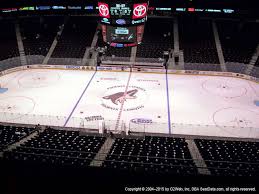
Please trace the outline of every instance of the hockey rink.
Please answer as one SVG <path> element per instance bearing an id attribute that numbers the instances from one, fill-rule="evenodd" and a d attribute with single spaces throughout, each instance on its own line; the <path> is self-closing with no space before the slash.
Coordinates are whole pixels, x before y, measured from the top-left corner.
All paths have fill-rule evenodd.
<path id="1" fill-rule="evenodd" d="M 109 130 L 119 131 L 125 129 L 136 132 L 193 135 L 253 138 L 259 138 L 259 87 L 257 83 L 241 79 L 229 77 L 189 75 L 161 74 L 131 72 L 119 72 L 62 70 L 30 69 L 8 74 L 0 77 L 1 90 L 0 95 L 0 122 L 11 122 L 49 125 L 98 129 L 102 124 Z"/>

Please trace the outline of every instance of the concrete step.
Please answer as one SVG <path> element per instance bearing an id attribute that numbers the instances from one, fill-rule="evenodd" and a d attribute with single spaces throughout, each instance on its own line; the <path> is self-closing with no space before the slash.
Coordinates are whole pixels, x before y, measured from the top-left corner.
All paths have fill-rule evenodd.
<path id="1" fill-rule="evenodd" d="M 113 144 L 115 141 L 115 139 L 110 137 L 108 137 L 103 145 L 99 151 L 96 155 L 92 162 L 91 162 L 90 166 L 101 167 L 110 150 L 111 149 Z"/>
<path id="2" fill-rule="evenodd" d="M 222 50 L 222 46 L 220 41 L 218 32 L 217 27 L 215 21 L 212 21 L 213 32 L 215 41 L 215 43 L 218 55 L 219 61 L 221 66 L 221 70 L 224 72 L 227 72 L 227 69 L 225 63 L 223 52 Z"/>
<path id="3" fill-rule="evenodd" d="M 194 160 L 195 165 L 199 168 L 198 169 L 199 174 L 208 175 L 210 175 L 211 174 L 205 162 L 200 153 L 198 148 L 195 143 L 194 140 L 186 140 L 189 149 L 192 157 Z"/>

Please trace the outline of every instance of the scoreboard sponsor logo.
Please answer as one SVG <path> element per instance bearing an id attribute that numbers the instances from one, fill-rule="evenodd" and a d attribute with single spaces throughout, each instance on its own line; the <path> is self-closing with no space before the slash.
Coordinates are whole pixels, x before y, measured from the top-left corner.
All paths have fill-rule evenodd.
<path id="1" fill-rule="evenodd" d="M 100 16 L 106 18 L 110 18 L 109 5 L 105 3 L 99 2 L 98 4 L 99 14 Z"/>
<path id="2" fill-rule="evenodd" d="M 110 24 L 111 23 L 109 19 L 105 18 L 102 18 L 101 22 L 106 24 Z"/>
<path id="3" fill-rule="evenodd" d="M 115 34 L 117 34 L 120 35 L 118 34 L 125 35 L 129 34 L 129 29 L 125 28 L 118 28 L 116 29 L 115 30 Z"/>
<path id="4" fill-rule="evenodd" d="M 132 20 L 131 22 L 133 25 L 136 24 L 144 23 L 146 20 L 146 18 L 141 18 L 143 19 L 136 20 Z"/>
<path id="5" fill-rule="evenodd" d="M 125 25 L 126 23 L 127 22 L 123 19 L 120 19 L 116 20 L 116 23 L 119 25 Z"/>
<path id="6" fill-rule="evenodd" d="M 116 43 L 112 42 L 110 45 L 110 46 L 120 48 L 125 47 L 129 47 L 136 46 L 139 44 L 135 43 L 131 43 L 127 44 Z"/>
<path id="7" fill-rule="evenodd" d="M 139 19 L 145 17 L 147 14 L 148 4 L 146 3 L 143 3 L 139 4 L 134 4 L 133 7 L 133 14 L 132 19 Z"/>
<path id="8" fill-rule="evenodd" d="M 123 48 L 124 46 L 124 44 L 121 44 L 120 43 L 116 44 L 116 47 L 119 48 Z"/>

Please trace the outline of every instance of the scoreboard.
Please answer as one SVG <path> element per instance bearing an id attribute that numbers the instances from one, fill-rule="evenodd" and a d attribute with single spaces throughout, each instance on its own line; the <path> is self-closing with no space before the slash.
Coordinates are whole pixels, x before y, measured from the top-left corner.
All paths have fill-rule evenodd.
<path id="1" fill-rule="evenodd" d="M 100 17 L 100 22 L 102 26 L 103 40 L 111 46 L 118 47 L 136 46 L 136 45 L 141 43 L 144 30 L 144 25 L 147 20 L 148 1 L 140 1 L 142 0 L 137 1 L 123 0 L 125 1 L 119 0 L 110 0 L 112 1 L 98 2 L 99 15 Z"/>
<path id="2" fill-rule="evenodd" d="M 119 2 L 115 1 L 110 3 L 99 2 L 98 5 L 99 11 L 99 15 L 101 18 L 101 23 L 115 25 L 117 24 L 122 25 L 137 25 L 145 22 L 147 19 L 148 4 L 147 2 L 139 3 L 131 3 L 127 1 L 124 2 L 122 1 Z"/>

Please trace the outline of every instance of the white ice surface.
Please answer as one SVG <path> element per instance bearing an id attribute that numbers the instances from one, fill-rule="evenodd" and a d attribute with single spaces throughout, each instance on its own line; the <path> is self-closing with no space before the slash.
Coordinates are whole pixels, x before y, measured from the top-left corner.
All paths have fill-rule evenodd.
<path id="1" fill-rule="evenodd" d="M 127 90 L 129 93 L 121 111 L 121 101 L 112 102 L 110 95 L 124 93 L 130 73 L 128 72 L 97 72 L 90 83 L 88 88 L 86 88 L 94 72 L 90 71 L 50 70 L 31 70 L 22 71 L 16 72 L 0 77 L 0 83 L 1 87 L 8 88 L 8 91 L 0 94 L 0 121 L 25 123 L 58 125 L 63 126 L 71 113 L 71 116 L 66 126 L 73 127 L 83 126 L 96 128 L 100 122 L 85 120 L 97 116 L 104 118 L 106 124 L 110 129 L 114 128 L 118 117 L 120 120 L 118 124 L 125 123 L 127 128 L 134 131 L 158 133 L 169 133 L 167 95 L 165 74 L 160 74 L 132 73 Z M 171 123 L 171 133 L 176 134 L 216 136 L 242 137 L 259 138 L 259 107 L 254 104 L 254 100 L 259 100 L 259 84 L 238 78 L 211 76 L 198 76 L 178 75 L 168 74 L 169 92 L 170 115 Z M 143 123 L 135 124 L 136 120 L 144 122 L 153 122 L 144 124 Z M 130 95 L 130 91 L 136 92 Z M 85 94 L 82 93 L 86 87 Z"/>
<path id="2" fill-rule="evenodd" d="M 108 122 L 111 121 L 111 123 L 116 123 L 117 118 L 120 110 L 113 110 L 106 108 L 102 105 L 104 103 L 111 106 L 111 107 L 119 109 L 120 105 L 121 104 L 115 105 L 109 100 L 102 99 L 104 97 L 113 93 L 120 92 L 124 92 L 128 79 L 129 73 L 125 72 L 120 73 L 112 72 L 106 73 L 108 72 L 97 72 L 86 91 L 75 110 L 72 116 L 76 118 L 81 118 L 99 116 L 104 117 L 102 118 Z M 84 126 L 90 127 L 94 127 L 98 126 L 98 122 L 84 122 Z M 68 122 L 67 126 L 72 126 L 76 125 L 74 119 L 72 119 Z M 115 86 L 119 86 L 111 91 L 107 88 L 113 87 Z M 112 131 L 114 127 L 115 126 L 111 126 Z"/>
<path id="3" fill-rule="evenodd" d="M 206 76 L 169 75 L 170 95 L 170 101 L 171 119 L 173 123 L 177 126 L 171 130 L 173 133 L 180 134 L 219 136 L 244 137 L 252 137 L 259 138 L 259 131 L 253 128 L 259 129 L 259 107 L 255 106 L 254 100 L 258 99 L 255 92 L 258 88 L 258 84 L 245 80 L 228 77 Z"/>
<path id="4" fill-rule="evenodd" d="M 0 78 L 0 83 L 8 88 L 8 92 L 0 94 L 0 111 L 6 113 L 4 119 L 2 113 L 2 120 L 12 122 L 21 122 L 25 121 L 31 123 L 37 123 L 46 124 L 46 122 L 52 124 L 58 124 L 60 125 L 64 124 L 65 117 L 68 117 L 75 104 L 82 92 L 85 86 L 89 81 L 94 72 L 65 71 L 55 70 L 27 70 L 25 71 L 21 71 L 9 74 Z M 28 114 L 28 116 L 18 117 L 14 115 L 10 117 L 10 113 L 16 113 Z M 8 104 L 12 105 L 10 109 L 5 109 Z M 59 119 L 54 118 L 59 116 Z"/>

